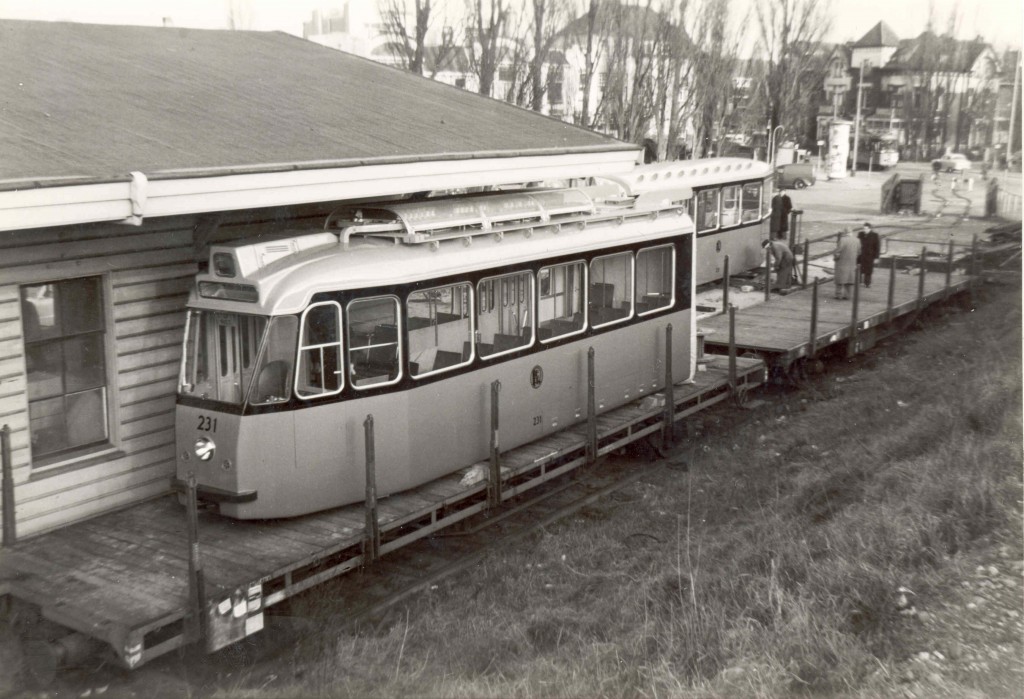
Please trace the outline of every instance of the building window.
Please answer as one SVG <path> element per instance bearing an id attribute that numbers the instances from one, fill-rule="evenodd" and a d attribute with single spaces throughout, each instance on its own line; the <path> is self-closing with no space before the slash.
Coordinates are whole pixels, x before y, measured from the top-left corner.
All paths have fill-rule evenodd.
<path id="1" fill-rule="evenodd" d="M 27 375 L 28 404 L 33 458 L 52 457 L 78 449 L 108 442 L 109 436 L 105 347 L 105 329 L 102 281 L 100 277 L 84 278 L 21 286 L 21 301 Z"/>

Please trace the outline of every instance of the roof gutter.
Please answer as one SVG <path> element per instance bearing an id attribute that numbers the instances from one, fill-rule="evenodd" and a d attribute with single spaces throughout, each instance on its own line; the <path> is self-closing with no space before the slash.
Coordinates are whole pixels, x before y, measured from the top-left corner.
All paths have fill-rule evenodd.
<path id="1" fill-rule="evenodd" d="M 298 163 L 265 164 L 245 167 L 164 171 L 152 173 L 133 172 L 130 179 L 116 179 L 112 181 L 24 182 L 18 188 L 0 191 L 0 231 L 102 222 L 122 222 L 139 226 L 145 218 L 401 195 L 411 192 L 489 186 L 580 177 L 612 175 L 630 171 L 637 163 L 640 151 L 636 147 L 616 144 L 597 149 L 548 149 L 519 154 L 501 153 L 470 153 L 410 158 L 386 158 Z"/>

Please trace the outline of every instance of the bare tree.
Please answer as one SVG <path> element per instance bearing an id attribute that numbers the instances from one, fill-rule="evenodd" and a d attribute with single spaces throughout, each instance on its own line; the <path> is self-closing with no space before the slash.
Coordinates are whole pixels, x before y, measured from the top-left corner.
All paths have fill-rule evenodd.
<path id="1" fill-rule="evenodd" d="M 548 82 L 545 78 L 544 70 L 550 63 L 553 48 L 570 16 L 571 7 L 568 0 L 531 0 L 532 16 L 531 20 L 532 54 L 530 59 L 528 80 L 530 92 L 530 108 L 536 111 L 541 111 Z"/>
<path id="2" fill-rule="evenodd" d="M 792 134 L 801 132 L 813 99 L 806 88 L 814 84 L 808 73 L 820 70 L 821 57 L 820 44 L 830 25 L 828 14 L 830 0 L 767 0 L 755 4 L 755 10 L 758 41 L 764 69 L 760 84 L 761 90 L 758 96 L 770 131 L 779 125 L 787 126 Z"/>
<path id="3" fill-rule="evenodd" d="M 433 46 L 428 45 L 428 36 L 432 24 L 437 18 L 437 11 L 431 0 L 408 0 L 378 0 L 378 10 L 383 26 L 383 33 L 387 38 L 393 54 L 399 61 L 402 68 L 416 74 L 423 75 L 429 61 L 430 67 L 430 77 L 435 77 L 438 70 L 450 60 L 455 50 L 454 32 L 442 31 L 440 43 Z M 442 4 L 441 20 L 445 17 Z"/>
<path id="4" fill-rule="evenodd" d="M 497 71 L 506 56 L 507 48 L 504 31 L 510 14 L 509 0 L 467 0 L 467 46 L 471 68 L 478 79 L 478 93 L 485 95 L 491 95 Z"/>
<path id="5" fill-rule="evenodd" d="M 248 0 L 228 0 L 227 5 L 227 25 L 230 30 L 249 30 L 252 26 L 252 9 Z"/>
<path id="6" fill-rule="evenodd" d="M 580 77 L 580 89 L 582 93 L 582 105 L 581 110 L 573 119 L 578 124 L 589 128 L 594 125 L 594 114 L 598 111 L 592 108 L 593 88 L 598 67 L 601 63 L 612 29 L 612 17 L 607 7 L 615 0 L 587 0 L 587 10 L 584 16 L 571 23 L 566 34 L 566 41 L 584 47 L 583 66 Z"/>

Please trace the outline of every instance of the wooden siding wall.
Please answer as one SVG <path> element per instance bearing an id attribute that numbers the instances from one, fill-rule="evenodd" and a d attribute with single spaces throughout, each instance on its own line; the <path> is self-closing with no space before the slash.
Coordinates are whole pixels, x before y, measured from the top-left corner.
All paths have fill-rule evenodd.
<path id="1" fill-rule="evenodd" d="M 19 539 L 167 492 L 175 458 L 173 430 L 176 380 L 183 332 L 185 302 L 196 271 L 192 219 L 150 221 L 141 227 L 110 224 L 0 233 L 0 424 L 10 424 L 15 478 L 16 527 Z M 113 405 L 110 438 L 115 451 L 77 466 L 33 472 L 26 391 L 25 361 L 18 285 L 95 275 L 103 275 L 105 282 L 108 400 Z"/>

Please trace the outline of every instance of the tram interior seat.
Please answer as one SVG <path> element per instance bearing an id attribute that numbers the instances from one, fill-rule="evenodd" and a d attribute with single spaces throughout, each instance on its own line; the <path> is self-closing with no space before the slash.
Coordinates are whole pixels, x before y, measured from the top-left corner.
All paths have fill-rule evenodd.
<path id="1" fill-rule="evenodd" d="M 590 285 L 590 294 L 589 303 L 591 308 L 600 307 L 604 307 L 611 308 L 613 305 L 615 288 L 614 284 L 608 283 L 594 283 Z"/>
<path id="2" fill-rule="evenodd" d="M 410 316 L 407 322 L 407 326 L 410 331 L 431 326 L 432 324 L 430 319 L 428 318 L 416 316 Z"/>
<path id="3" fill-rule="evenodd" d="M 496 333 L 494 336 L 494 353 L 504 352 L 527 344 L 528 339 L 518 335 Z"/>
<path id="4" fill-rule="evenodd" d="M 542 322 L 538 330 L 540 339 L 543 340 L 568 334 L 577 331 L 582 328 L 582 316 L 578 314 L 572 318 L 556 318 Z"/>
<path id="5" fill-rule="evenodd" d="M 257 383 L 254 402 L 261 403 L 274 402 L 275 399 L 282 400 L 288 395 L 289 377 L 289 363 L 282 360 L 275 360 L 267 363 L 260 372 Z"/>
<path id="6" fill-rule="evenodd" d="M 487 343 L 477 343 L 477 350 L 478 356 L 488 356 L 494 353 L 493 344 Z M 462 361 L 467 361 L 472 353 L 472 343 L 469 341 L 465 341 L 463 345 Z"/>
<path id="7" fill-rule="evenodd" d="M 460 364 L 463 360 L 460 353 L 443 350 L 438 350 L 435 359 L 433 369 L 436 370 L 453 366 Z"/>
<path id="8" fill-rule="evenodd" d="M 436 312 L 436 321 L 438 325 L 446 323 L 457 321 L 463 318 L 458 314 L 451 313 L 445 312 Z"/>

